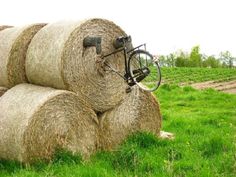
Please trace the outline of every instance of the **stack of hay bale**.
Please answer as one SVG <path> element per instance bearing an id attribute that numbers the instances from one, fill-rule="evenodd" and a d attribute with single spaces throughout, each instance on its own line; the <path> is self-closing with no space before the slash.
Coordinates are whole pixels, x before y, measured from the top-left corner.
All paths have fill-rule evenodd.
<path id="1" fill-rule="evenodd" d="M 85 157 L 87 157 L 99 149 L 108 150 L 114 148 L 124 140 L 129 134 L 139 131 L 147 131 L 159 135 L 161 126 L 161 119 L 159 105 L 156 99 L 151 93 L 145 92 L 135 86 L 130 94 L 125 92 L 126 84 L 122 78 L 111 72 L 105 72 L 101 74 L 101 66 L 98 62 L 102 59 L 96 52 L 96 47 L 83 48 L 83 39 L 88 36 L 98 36 L 102 38 L 101 49 L 102 47 L 102 54 L 107 54 L 115 50 L 112 44 L 114 39 L 125 34 L 123 30 L 112 22 L 102 19 L 91 19 L 80 22 L 62 22 L 51 24 L 35 24 L 19 28 L 6 26 L 0 27 L 0 125 L 0 158 L 29 162 L 40 159 L 50 159 L 57 148 L 65 149 L 76 153 L 80 153 Z M 110 61 L 120 70 L 124 69 L 124 61 L 122 52 L 111 56 Z"/>
<path id="2" fill-rule="evenodd" d="M 5 87 L 1 87 L 0 85 L 0 97 L 5 93 L 7 89 Z M 4 25 L 5 26 L 0 26 L 0 31 L 10 27 L 12 26 L 8 26 Z M 1 79 L 1 74 L 0 77 Z"/>

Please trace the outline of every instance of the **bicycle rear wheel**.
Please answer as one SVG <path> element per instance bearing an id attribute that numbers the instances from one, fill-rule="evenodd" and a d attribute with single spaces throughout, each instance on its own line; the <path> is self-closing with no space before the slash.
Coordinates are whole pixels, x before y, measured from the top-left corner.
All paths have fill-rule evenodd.
<path id="1" fill-rule="evenodd" d="M 153 56 L 148 52 L 144 50 L 139 49 L 132 52 L 129 58 L 128 65 L 128 67 L 130 74 L 132 82 L 137 85 L 142 89 L 150 92 L 154 91 L 160 86 L 161 80 L 161 73 L 160 68 L 158 62 L 154 60 Z"/>

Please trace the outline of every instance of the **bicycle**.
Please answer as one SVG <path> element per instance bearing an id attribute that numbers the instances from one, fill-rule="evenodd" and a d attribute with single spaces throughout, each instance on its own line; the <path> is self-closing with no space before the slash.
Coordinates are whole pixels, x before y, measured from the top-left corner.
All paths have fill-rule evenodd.
<path id="1" fill-rule="evenodd" d="M 132 48 L 131 40 L 132 42 L 131 36 L 121 36 L 115 39 L 113 45 L 116 50 L 108 54 L 102 56 L 102 60 L 104 65 L 117 74 L 125 80 L 129 86 L 126 91 L 129 92 L 131 91 L 131 87 L 135 85 L 139 86 L 143 90 L 151 92 L 157 90 L 160 85 L 161 81 L 161 72 L 159 64 L 150 53 L 146 51 L 146 44 L 142 44 L 134 48 Z M 124 64 L 125 62 L 124 71 L 125 73 L 123 74 L 111 66 L 108 61 L 110 56 L 117 53 L 123 51 L 124 57 Z M 83 40 L 84 47 L 94 46 L 96 47 L 97 55 L 101 53 L 101 37 L 88 37 Z M 144 47 L 144 50 L 139 48 Z"/>

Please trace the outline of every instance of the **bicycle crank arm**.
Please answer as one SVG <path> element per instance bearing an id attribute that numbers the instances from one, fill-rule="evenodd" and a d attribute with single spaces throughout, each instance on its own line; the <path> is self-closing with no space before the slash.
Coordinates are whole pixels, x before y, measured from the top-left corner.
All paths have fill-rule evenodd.
<path id="1" fill-rule="evenodd" d="M 136 77 L 140 75 L 145 75 L 145 77 L 150 74 L 150 70 L 146 67 L 138 69 L 136 69 L 132 71 L 134 75 L 135 73 Z"/>
<path id="2" fill-rule="evenodd" d="M 137 82 L 139 82 L 143 80 L 143 78 L 144 80 L 147 75 L 143 74 L 144 75 L 141 75 L 136 78 L 135 78 Z"/>

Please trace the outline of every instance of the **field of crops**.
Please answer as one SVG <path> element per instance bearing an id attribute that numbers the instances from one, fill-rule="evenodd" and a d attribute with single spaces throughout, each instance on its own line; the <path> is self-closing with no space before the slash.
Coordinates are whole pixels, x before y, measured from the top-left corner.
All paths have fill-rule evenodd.
<path id="1" fill-rule="evenodd" d="M 235 138 L 236 126 L 236 96 L 218 92 L 211 89 L 201 91 L 195 90 L 190 87 L 182 87 L 167 85 L 163 85 L 155 94 L 160 101 L 163 118 L 163 130 L 175 133 L 176 139 L 171 141 L 158 139 L 152 135 L 144 133 L 137 134 L 131 137 L 121 146 L 116 150 L 112 152 L 101 152 L 94 155 L 90 160 L 86 161 L 81 160 L 80 156 L 73 156 L 67 153 L 59 153 L 51 164 L 40 163 L 30 166 L 24 166 L 16 162 L 0 161 L 0 177 L 11 176 L 17 177 L 34 176 L 53 176 L 57 177 L 74 176 L 107 177 L 118 176 L 122 177 L 127 176 L 147 176 L 162 177 L 185 176 L 189 177 L 202 176 L 218 176 L 233 177 L 236 173 L 236 142 Z"/>
<path id="2" fill-rule="evenodd" d="M 186 84 L 189 83 L 201 82 L 213 80 L 225 81 L 232 80 L 236 80 L 236 69 L 218 68 L 183 68 L 179 67 L 171 68 L 163 67 L 165 68 L 161 68 L 162 74 L 163 83 L 175 84 L 186 83 Z"/>

